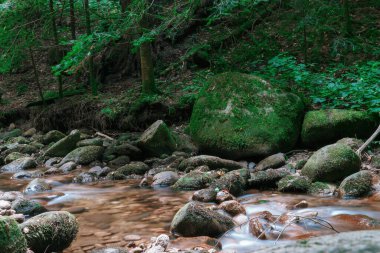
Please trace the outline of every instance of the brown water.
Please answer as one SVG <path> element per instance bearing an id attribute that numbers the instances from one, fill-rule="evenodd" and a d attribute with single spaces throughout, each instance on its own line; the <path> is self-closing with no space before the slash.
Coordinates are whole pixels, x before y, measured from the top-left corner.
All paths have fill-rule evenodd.
<path id="1" fill-rule="evenodd" d="M 142 189 L 138 187 L 139 180 L 132 180 L 121 182 L 102 182 L 84 185 L 70 184 L 72 176 L 57 176 L 48 178 L 53 185 L 53 191 L 47 193 L 34 195 L 30 197 L 41 201 L 50 210 L 66 210 L 74 213 L 77 217 L 80 224 L 80 229 L 77 239 L 65 253 L 74 253 L 87 252 L 95 247 L 106 246 L 125 246 L 128 242 L 123 239 L 125 235 L 140 235 L 143 241 L 147 241 L 151 237 L 164 233 L 168 234 L 170 223 L 177 210 L 191 199 L 192 192 L 173 192 L 169 188 L 151 189 Z M 380 217 L 380 199 L 376 196 L 359 200 L 344 200 L 333 197 L 320 198 L 303 195 L 280 194 L 275 192 L 260 192 L 251 190 L 245 195 L 239 198 L 246 209 L 249 217 L 253 217 L 263 211 L 268 211 L 275 215 L 291 212 L 295 215 L 306 216 L 311 213 L 317 212 L 319 217 L 328 222 L 339 232 L 367 229 L 380 229 L 379 223 Z M 250 234 L 247 223 L 224 236 L 221 240 L 224 251 L 232 250 L 236 252 L 249 252 L 264 245 L 273 245 L 276 240 L 259 240 Z M 278 243 L 287 240 L 291 240 L 326 234 L 336 233 L 311 221 L 307 221 L 287 227 Z M 0 178 L 0 190 L 22 190 L 29 180 L 10 180 L 10 175 L 2 174 Z M 309 204 L 309 208 L 289 211 L 289 207 L 301 201 L 306 200 Z M 275 230 L 281 231 L 282 227 L 279 223 Z"/>

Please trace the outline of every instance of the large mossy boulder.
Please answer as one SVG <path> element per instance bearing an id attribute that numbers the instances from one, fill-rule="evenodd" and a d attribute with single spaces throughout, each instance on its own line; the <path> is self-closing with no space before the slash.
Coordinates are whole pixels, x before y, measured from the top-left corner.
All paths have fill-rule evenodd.
<path id="1" fill-rule="evenodd" d="M 172 187 L 173 189 L 178 190 L 197 190 L 201 189 L 206 188 L 217 178 L 220 176 L 216 171 L 203 172 L 199 171 L 191 171 L 191 172 L 185 175 L 178 180 Z"/>
<path id="2" fill-rule="evenodd" d="M 20 129 L 15 129 L 13 130 L 8 132 L 2 133 L 0 133 L 0 140 L 2 140 L 6 141 L 12 138 L 17 137 L 22 135 L 22 130 Z"/>
<path id="3" fill-rule="evenodd" d="M 144 132 L 141 136 L 138 141 L 138 146 L 144 151 L 146 155 L 151 156 L 159 157 L 164 154 L 171 154 L 180 146 L 178 136 L 176 136 L 162 120 L 159 120 L 154 123 L 146 130 Z"/>
<path id="4" fill-rule="evenodd" d="M 194 106 L 190 123 L 190 134 L 200 147 L 201 151 L 233 159 L 237 159 L 255 156 L 266 156 L 293 148 L 297 141 L 302 121 L 304 107 L 300 98 L 294 94 L 281 91 L 272 87 L 270 83 L 258 77 L 246 74 L 229 72 L 215 76 L 206 84 Z"/>
<path id="5" fill-rule="evenodd" d="M 65 211 L 54 211 L 40 214 L 31 218 L 20 225 L 22 231 L 26 238 L 28 246 L 34 253 L 41 253 L 60 252 L 69 247 L 72 242 L 76 237 L 79 226 L 75 216 Z"/>
<path id="6" fill-rule="evenodd" d="M 5 216 L 0 216 L 0 252 L 3 253 L 26 253 L 27 247 L 26 240 L 19 227 L 18 228 L 18 223 L 12 218 Z"/>
<path id="7" fill-rule="evenodd" d="M 81 147 L 77 148 L 66 155 L 61 162 L 60 165 L 62 165 L 67 162 L 76 162 L 74 163 L 79 164 L 83 165 L 88 164 L 96 160 L 101 158 L 103 153 L 103 147 L 97 146 L 84 146 L 86 147 Z"/>
<path id="8" fill-rule="evenodd" d="M 361 138 L 365 139 L 369 137 L 377 127 L 379 123 L 379 118 L 364 111 L 359 111 L 339 109 L 331 109 L 329 110 L 319 110 L 306 113 L 302 127 L 301 138 L 304 145 L 309 146 L 320 146 L 326 144 L 330 144 L 335 142 L 342 138 L 349 137 Z"/>
<path id="9" fill-rule="evenodd" d="M 241 169 L 237 170 L 231 171 L 225 174 L 218 179 L 211 183 L 210 188 L 216 191 L 225 190 L 229 192 L 234 195 L 239 195 L 243 193 L 248 187 L 248 181 L 250 177 L 250 174 L 248 169 Z"/>
<path id="10" fill-rule="evenodd" d="M 367 195 L 371 193 L 372 187 L 372 181 L 373 177 L 370 171 L 361 171 L 356 173 L 355 173 L 345 178 L 340 185 L 338 189 L 339 195 L 343 198 L 355 198 L 362 197 Z"/>
<path id="11" fill-rule="evenodd" d="M 342 180 L 346 177 L 350 175 L 359 171 L 361 166 L 361 162 L 360 158 L 349 146 L 342 144 L 337 143 L 337 144 L 328 145 L 316 151 L 309 159 L 302 169 L 301 174 L 306 176 L 314 182 L 318 181 L 325 182 L 336 182 Z"/>
<path id="12" fill-rule="evenodd" d="M 184 206 L 177 212 L 172 221 L 170 229 L 172 233 L 186 237 L 203 236 L 217 237 L 223 234 L 230 229 L 234 228 L 234 224 L 233 220 L 229 217 L 221 214 L 216 211 L 208 209 L 202 205 L 195 202 L 190 202 Z"/>
<path id="13" fill-rule="evenodd" d="M 74 131 L 73 133 L 61 139 L 55 143 L 49 148 L 47 150 L 45 153 L 46 156 L 53 157 L 63 157 L 65 156 L 73 150 L 75 149 L 77 144 L 80 140 L 80 132 L 78 131 Z"/>
<path id="14" fill-rule="evenodd" d="M 43 136 L 42 140 L 43 144 L 49 144 L 53 142 L 56 142 L 60 140 L 66 136 L 66 135 L 61 132 L 57 130 L 51 130 Z"/>
<path id="15" fill-rule="evenodd" d="M 132 162 L 130 163 L 119 168 L 118 168 L 116 172 L 118 172 L 123 175 L 125 176 L 134 175 L 144 175 L 150 168 L 148 165 L 142 162 Z"/>

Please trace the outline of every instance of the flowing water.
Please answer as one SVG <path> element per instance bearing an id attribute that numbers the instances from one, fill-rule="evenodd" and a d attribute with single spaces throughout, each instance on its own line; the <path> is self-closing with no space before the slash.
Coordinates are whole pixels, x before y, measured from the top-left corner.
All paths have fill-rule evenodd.
<path id="1" fill-rule="evenodd" d="M 54 176 L 48 178 L 53 186 L 53 192 L 34 195 L 29 197 L 39 200 L 50 210 L 68 210 L 77 216 L 80 226 L 79 233 L 77 239 L 65 253 L 74 253 L 86 252 L 96 247 L 105 246 L 124 246 L 129 243 L 123 238 L 127 235 L 138 235 L 145 242 L 151 237 L 164 233 L 168 234 L 171 220 L 178 209 L 190 200 L 192 192 L 173 192 L 169 188 L 151 189 L 142 189 L 138 187 L 139 180 L 132 180 L 121 182 L 102 182 L 83 185 L 71 184 L 72 176 Z M 380 202 L 378 196 L 357 200 L 344 200 L 333 197 L 315 197 L 304 195 L 281 194 L 269 191 L 263 192 L 251 190 L 239 198 L 246 209 L 250 218 L 263 211 L 268 211 L 275 215 L 292 212 L 293 217 L 309 217 L 311 212 L 314 216 L 317 212 L 319 218 L 331 225 L 339 232 L 355 230 L 372 229 L 379 229 L 380 211 Z M 285 227 L 279 223 L 273 229 L 275 237 L 270 240 L 259 240 L 249 233 L 248 224 L 244 224 L 221 238 L 224 251 L 243 252 L 249 252 L 262 246 L 276 243 L 276 236 L 281 234 L 281 238 L 277 243 L 287 240 L 303 239 L 312 236 L 335 233 L 334 231 L 310 220 L 305 219 L 301 222 Z M 10 175 L 2 174 L 0 178 L 0 191 L 22 190 L 29 180 L 11 180 Z M 293 210 L 288 208 L 305 199 L 309 204 L 309 208 Z"/>

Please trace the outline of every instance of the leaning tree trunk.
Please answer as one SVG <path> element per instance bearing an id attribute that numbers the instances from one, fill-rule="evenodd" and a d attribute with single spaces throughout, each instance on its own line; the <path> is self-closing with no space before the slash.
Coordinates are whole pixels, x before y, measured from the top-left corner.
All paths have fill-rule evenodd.
<path id="1" fill-rule="evenodd" d="M 98 93 L 98 89 L 97 84 L 95 80 L 94 71 L 94 59 L 92 53 L 90 53 L 88 61 L 89 65 L 89 74 L 90 84 L 92 89 L 92 93 L 95 97 Z M 91 29 L 91 23 L 89 5 L 89 0 L 84 0 L 84 4 L 86 20 L 86 31 L 87 35 L 91 35 L 92 34 Z"/>
<path id="2" fill-rule="evenodd" d="M 57 30 L 56 22 L 55 18 L 54 5 L 53 0 L 49 0 L 50 13 L 52 25 L 53 34 L 54 38 L 55 46 L 55 51 L 58 53 L 54 55 L 59 55 L 60 58 L 61 56 L 61 52 L 59 48 L 59 40 Z M 63 82 L 62 77 L 60 74 L 57 78 L 59 91 L 59 97 L 62 98 L 63 98 Z"/>

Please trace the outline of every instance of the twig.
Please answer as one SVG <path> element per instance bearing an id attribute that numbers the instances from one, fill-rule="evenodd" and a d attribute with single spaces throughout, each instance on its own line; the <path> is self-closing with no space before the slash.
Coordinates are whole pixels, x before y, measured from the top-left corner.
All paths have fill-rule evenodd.
<path id="1" fill-rule="evenodd" d="M 100 132 L 97 132 L 94 134 L 105 138 L 114 141 L 112 140 L 116 140 L 115 139 L 107 135 Z"/>
<path id="2" fill-rule="evenodd" d="M 355 152 L 359 155 L 361 155 L 362 152 L 380 133 L 380 124 L 379 127 L 377 129 L 367 141 Z"/>

